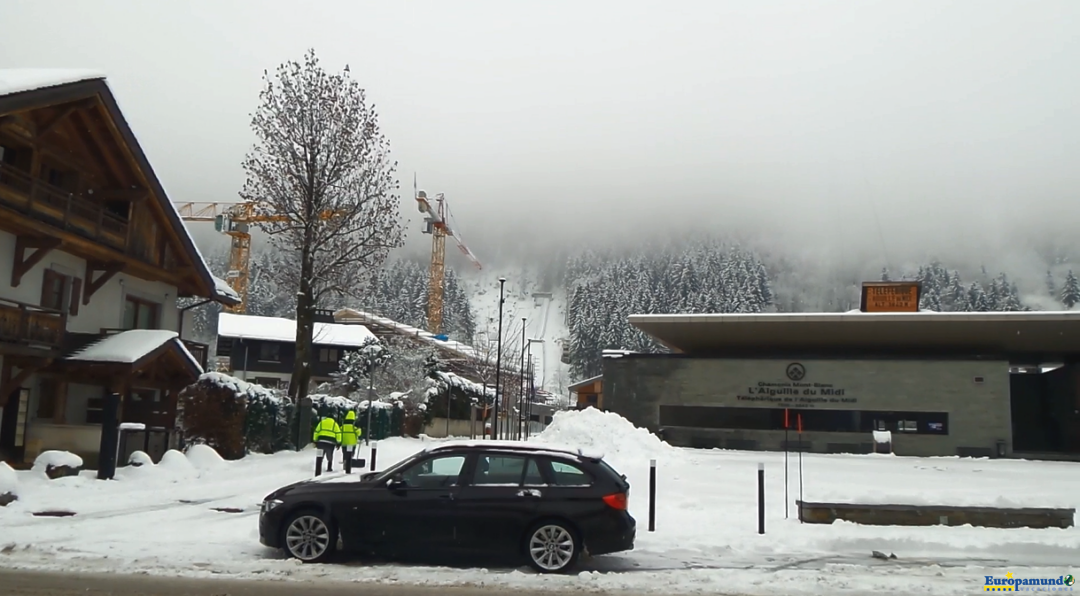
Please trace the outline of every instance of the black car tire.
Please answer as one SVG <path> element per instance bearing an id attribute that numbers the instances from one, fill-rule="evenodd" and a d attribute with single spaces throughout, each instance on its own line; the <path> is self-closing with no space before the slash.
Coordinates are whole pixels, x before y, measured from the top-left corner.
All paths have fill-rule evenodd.
<path id="1" fill-rule="evenodd" d="M 582 550 L 581 543 L 575 528 L 567 522 L 560 520 L 544 520 L 535 524 L 526 532 L 524 548 L 526 558 L 530 566 L 541 573 L 564 573 L 572 570 L 578 561 Z"/>
<path id="2" fill-rule="evenodd" d="M 297 512 L 288 517 L 283 527 L 281 544 L 286 555 L 306 563 L 324 563 L 336 553 L 338 540 L 338 531 L 333 519 L 326 515 L 315 510 L 306 509 Z"/>

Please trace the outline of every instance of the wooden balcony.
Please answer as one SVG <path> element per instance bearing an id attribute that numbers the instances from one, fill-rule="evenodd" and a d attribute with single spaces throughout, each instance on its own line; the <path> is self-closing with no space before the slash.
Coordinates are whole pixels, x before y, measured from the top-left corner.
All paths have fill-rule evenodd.
<path id="1" fill-rule="evenodd" d="M 63 312 L 39 307 L 15 301 L 0 298 L 0 342 L 28 345 L 39 345 L 51 348 L 60 348 L 64 338 L 67 318 Z"/>
<path id="2" fill-rule="evenodd" d="M 204 371 L 207 371 L 208 362 L 209 346 L 204 343 L 195 342 L 190 340 L 181 340 L 182 342 L 191 354 L 200 365 Z"/>
<path id="3" fill-rule="evenodd" d="M 78 197 L 74 194 L 34 178 L 28 173 L 6 164 L 0 163 L 0 205 L 6 206 L 38 220 L 47 222 L 60 229 L 80 235 L 91 240 L 111 247 L 123 253 L 127 253 L 128 237 L 128 222 L 95 202 Z"/>

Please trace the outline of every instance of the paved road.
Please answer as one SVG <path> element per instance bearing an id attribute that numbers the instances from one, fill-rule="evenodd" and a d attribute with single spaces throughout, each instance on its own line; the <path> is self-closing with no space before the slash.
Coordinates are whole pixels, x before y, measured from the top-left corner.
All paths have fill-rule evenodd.
<path id="1" fill-rule="evenodd" d="M 510 593 L 516 596 L 551 596 L 559 593 L 551 591 L 511 591 L 498 587 L 479 588 L 471 587 L 425 587 L 338 582 L 250 581 L 230 579 L 207 579 L 173 578 L 139 575 L 46 573 L 0 570 L 0 592 L 5 596 L 293 596 L 300 594 L 307 596 L 493 596 Z M 622 592 L 619 596 L 632 596 Z"/>

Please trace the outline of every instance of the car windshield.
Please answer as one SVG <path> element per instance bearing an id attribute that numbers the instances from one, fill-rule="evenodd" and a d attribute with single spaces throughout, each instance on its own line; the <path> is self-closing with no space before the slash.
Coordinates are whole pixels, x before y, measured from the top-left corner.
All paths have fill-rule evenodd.
<path id="1" fill-rule="evenodd" d="M 412 464 L 421 458 L 428 455 L 428 451 L 421 451 L 400 461 L 388 468 L 378 473 L 379 474 L 372 479 L 375 481 L 381 481 L 401 471 L 406 467 Z"/>

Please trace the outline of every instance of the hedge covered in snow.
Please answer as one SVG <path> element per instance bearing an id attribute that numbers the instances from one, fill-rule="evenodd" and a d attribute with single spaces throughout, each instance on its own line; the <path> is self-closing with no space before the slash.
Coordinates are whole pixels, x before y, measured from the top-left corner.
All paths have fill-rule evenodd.
<path id="1" fill-rule="evenodd" d="M 288 398 L 260 385 L 250 383 L 222 373 L 211 372 L 201 375 L 196 383 L 184 389 L 179 396 L 179 414 L 177 423 L 186 442 L 203 443 L 212 447 L 226 459 L 237 459 L 250 452 L 267 453 L 293 448 L 296 424 L 295 408 Z"/>

